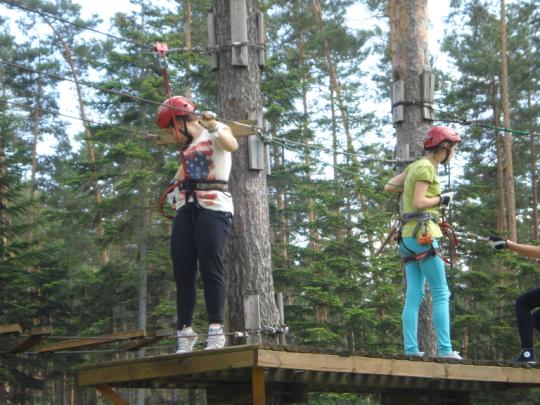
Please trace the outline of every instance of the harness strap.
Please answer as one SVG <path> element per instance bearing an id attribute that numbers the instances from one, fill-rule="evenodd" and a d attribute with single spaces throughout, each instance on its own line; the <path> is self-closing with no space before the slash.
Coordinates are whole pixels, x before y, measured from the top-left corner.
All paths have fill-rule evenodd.
<path id="1" fill-rule="evenodd" d="M 172 219 L 175 217 L 164 212 L 165 200 L 167 199 L 167 195 L 173 191 L 177 186 L 180 191 L 185 191 L 185 198 L 186 202 L 192 197 L 195 203 L 198 203 L 195 191 L 209 191 L 214 190 L 224 192 L 228 192 L 228 182 L 223 180 L 192 179 L 188 179 L 181 181 L 176 181 L 169 185 L 165 191 L 161 196 L 159 200 L 159 211 L 165 218 Z"/>
<path id="2" fill-rule="evenodd" d="M 409 256 L 403 257 L 402 260 L 404 263 L 408 263 L 414 261 L 418 262 L 422 261 L 428 257 L 434 256 L 438 256 L 446 262 L 446 261 L 442 256 L 442 254 L 441 249 L 432 247 L 427 251 Z"/>
<path id="3" fill-rule="evenodd" d="M 175 183 L 181 191 L 187 191 L 191 192 L 196 191 L 200 191 L 215 190 L 219 191 L 228 192 L 228 185 L 227 181 L 221 180 L 209 180 L 201 179 L 203 180 L 194 179 L 190 179 Z"/>

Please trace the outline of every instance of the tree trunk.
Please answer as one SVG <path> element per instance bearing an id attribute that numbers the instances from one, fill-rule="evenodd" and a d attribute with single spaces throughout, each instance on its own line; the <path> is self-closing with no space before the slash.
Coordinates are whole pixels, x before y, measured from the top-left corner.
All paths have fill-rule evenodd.
<path id="1" fill-rule="evenodd" d="M 331 119 L 332 125 L 332 139 L 333 161 L 333 183 L 336 197 L 339 193 L 339 173 L 337 169 L 338 161 L 337 146 L 338 148 L 337 129 L 335 102 L 334 92 L 332 86 L 330 86 Z M 338 241 L 342 239 L 342 229 L 338 223 L 334 230 L 336 240 Z M 341 215 L 340 204 L 339 200 L 336 200 L 335 207 L 336 217 L 339 217 Z M 350 229 L 350 224 L 347 224 L 348 229 Z"/>
<path id="2" fill-rule="evenodd" d="M 29 198 L 32 203 L 35 195 L 36 185 L 37 163 L 37 147 L 39 136 L 39 125 L 41 118 L 41 96 L 42 98 L 41 90 L 42 88 L 41 75 L 38 75 L 37 82 L 37 88 L 35 98 L 35 106 L 33 123 L 32 134 L 33 135 L 32 142 L 32 153 L 31 174 L 29 190 Z M 33 242 L 34 236 L 33 226 L 35 219 L 35 213 L 33 209 L 28 212 L 29 218 L 29 222 L 31 225 L 28 234 L 28 240 Z"/>
<path id="3" fill-rule="evenodd" d="M 404 80 L 405 100 L 417 102 L 421 101 L 422 89 L 421 77 L 423 72 L 431 70 L 429 62 L 428 47 L 428 31 L 427 0 L 411 1 L 389 0 L 388 5 L 388 13 L 390 21 L 390 33 L 392 68 L 393 81 Z M 423 137 L 430 127 L 431 123 L 422 119 L 422 106 L 417 103 L 404 106 L 404 120 L 395 125 L 397 134 L 396 154 L 398 159 L 418 158 L 422 155 L 423 147 L 422 143 Z M 436 339 L 431 326 L 432 321 L 431 298 L 427 290 L 420 313 L 419 324 L 419 341 L 423 350 L 430 354 L 436 353 Z"/>
<path id="4" fill-rule="evenodd" d="M 79 83 L 77 69 L 74 62 L 71 47 L 63 39 L 50 22 L 45 20 L 54 33 L 64 50 L 63 56 L 70 68 L 75 86 L 79 107 L 80 117 L 83 123 L 85 133 L 88 158 L 92 165 L 91 171 L 96 205 L 99 206 L 102 201 L 100 187 L 98 182 L 97 169 L 95 166 L 96 160 L 95 150 L 92 141 L 93 136 L 90 129 L 86 114 L 85 105 L 80 84 Z M 98 212 L 96 220 L 97 226 L 97 232 L 100 239 L 100 244 L 103 243 L 105 232 L 101 214 Z M 107 247 L 101 245 L 100 254 L 100 264 L 103 266 L 109 262 L 109 255 Z"/>
<path id="5" fill-rule="evenodd" d="M 516 217 L 515 190 L 513 172 L 512 141 L 512 134 L 508 131 L 504 136 L 504 145 L 505 167 L 506 171 L 505 176 L 507 188 L 506 216 L 508 225 L 509 237 L 512 241 L 517 241 Z M 500 68 L 501 82 L 501 91 L 503 118 L 503 127 L 510 128 L 509 98 L 508 75 L 507 52 L 506 15 L 506 4 L 505 0 L 501 0 L 500 34 L 501 38 L 501 64 Z"/>
<path id="6" fill-rule="evenodd" d="M 536 166 L 537 162 L 536 149 L 536 142 L 534 136 L 531 131 L 529 138 L 531 154 L 531 160 L 530 165 L 531 165 L 532 201 L 532 233 L 534 241 L 539 239 L 538 218 L 538 214 L 537 210 L 538 206 L 538 194 L 537 179 Z M 532 93 L 529 89 L 528 94 L 528 108 L 531 112 L 533 107 L 532 102 Z"/>
<path id="7" fill-rule="evenodd" d="M 249 170 L 248 165 L 248 139 L 243 137 L 238 139 L 239 148 L 233 155 L 233 165 L 229 183 L 235 206 L 235 214 L 226 259 L 227 295 L 231 331 L 245 330 L 243 300 L 247 295 L 258 294 L 260 302 L 260 319 L 263 326 L 280 325 L 279 313 L 274 295 L 269 237 L 269 215 L 266 188 L 266 171 Z M 256 46 L 252 46 L 257 40 L 256 18 L 257 0 L 246 0 L 248 43 L 248 66 L 232 66 L 231 47 L 225 45 L 231 43 L 230 2 L 223 0 L 214 0 L 213 9 L 215 16 L 216 40 L 218 48 L 219 68 L 217 72 L 218 82 L 218 97 L 219 115 L 235 121 L 262 114 L 262 99 L 260 91 L 260 69 L 258 65 Z"/>
<path id="8" fill-rule="evenodd" d="M 188 51 L 192 49 L 192 21 L 191 4 L 191 0 L 184 0 L 184 25 L 185 47 Z M 184 96 L 189 99 L 191 99 L 191 67 L 188 62 L 187 73 L 184 82 Z"/>
<path id="9" fill-rule="evenodd" d="M 307 80 L 305 76 L 305 44 L 303 36 L 303 32 L 300 32 L 298 39 L 299 64 L 301 68 L 301 79 L 303 111 L 302 124 L 302 142 L 307 145 L 310 143 L 308 120 L 308 113 L 309 115 L 307 96 L 308 91 L 307 84 Z M 309 194 L 306 198 L 306 204 L 309 232 L 310 238 L 308 246 L 316 252 L 320 251 L 320 239 L 319 234 L 315 220 L 315 215 L 313 207 L 313 199 Z M 308 146 L 304 147 L 304 163 L 305 167 L 306 183 L 311 187 L 312 183 L 311 166 L 310 150 Z"/>
<path id="10" fill-rule="evenodd" d="M 507 229 L 506 204 L 505 192 L 506 186 L 505 188 L 504 150 L 503 141 L 500 133 L 496 130 L 496 145 L 497 167 L 496 165 L 497 177 L 498 203 L 497 230 L 498 234 L 503 234 Z M 494 84 L 493 91 L 492 107 L 493 109 L 493 125 L 498 128 L 499 125 L 500 117 L 500 113 L 497 107 L 497 88 Z"/>
<path id="11" fill-rule="evenodd" d="M 9 182 L 6 182 L 6 184 L 0 184 L 0 229 L 6 230 L 10 224 L 10 219 L 8 215 L 7 210 L 8 201 L 7 196 L 9 192 Z M 5 148 L 6 150 L 6 142 L 5 135 L 0 127 L 0 179 L 5 179 L 7 175 L 7 169 L 5 161 L 6 159 Z M 7 236 L 9 234 L 5 231 L 0 234 L 0 243 L 2 246 L 4 251 L 8 251 L 8 247 L 10 242 Z"/>
<path id="12" fill-rule="evenodd" d="M 324 52 L 331 88 L 335 92 L 337 104 L 340 111 L 344 131 L 346 136 L 347 148 L 347 152 L 350 153 L 354 166 L 359 168 L 359 163 L 357 158 L 354 154 L 355 150 L 351 133 L 348 113 L 337 76 L 336 68 L 332 58 L 330 45 L 328 41 L 324 39 Z M 354 178 L 361 210 L 367 215 L 368 205 L 363 189 L 364 188 L 359 174 Z M 325 33 L 325 26 L 319 0 L 311 0 L 313 9 L 318 22 L 321 32 Z M 375 254 L 374 240 L 371 232 L 367 231 L 366 235 L 368 242 L 368 247 L 371 257 Z M 349 238 L 352 234 L 352 229 L 349 225 L 348 230 Z M 348 224 L 350 223 L 348 218 Z"/>
<path id="13" fill-rule="evenodd" d="M 276 203 L 277 229 L 273 232 L 274 236 L 274 240 L 278 245 L 278 256 L 281 261 L 281 263 L 277 266 L 285 268 L 289 268 L 290 266 L 288 248 L 289 240 L 288 215 L 286 211 L 287 205 L 286 196 L 281 184 L 276 184 Z M 283 170 L 283 154 L 282 146 L 275 144 L 273 146 L 273 152 L 274 168 L 279 171 Z"/>

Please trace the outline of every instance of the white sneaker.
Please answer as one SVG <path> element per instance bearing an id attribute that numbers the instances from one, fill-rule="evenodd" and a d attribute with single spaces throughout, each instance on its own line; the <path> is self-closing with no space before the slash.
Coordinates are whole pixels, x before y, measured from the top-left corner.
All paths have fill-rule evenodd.
<path id="1" fill-rule="evenodd" d="M 193 348 L 197 341 L 198 337 L 191 327 L 186 327 L 183 329 L 177 331 L 178 349 L 175 353 L 185 353 L 192 352 Z"/>
<path id="2" fill-rule="evenodd" d="M 219 326 L 220 327 L 214 327 L 210 326 L 208 332 L 208 336 L 207 343 L 205 349 L 206 350 L 219 349 L 225 347 L 225 337 L 223 327 Z"/>
<path id="3" fill-rule="evenodd" d="M 458 352 L 454 351 L 448 354 L 438 354 L 437 357 L 439 358 L 443 358 L 459 360 L 463 360 L 463 359 Z"/>
<path id="4" fill-rule="evenodd" d="M 410 356 L 421 357 L 425 356 L 425 352 L 421 351 L 417 352 L 408 354 L 405 355 Z"/>

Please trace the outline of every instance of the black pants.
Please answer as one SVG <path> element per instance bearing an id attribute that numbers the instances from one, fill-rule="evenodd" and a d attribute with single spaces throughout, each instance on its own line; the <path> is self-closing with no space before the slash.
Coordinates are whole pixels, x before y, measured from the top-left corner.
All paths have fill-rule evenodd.
<path id="1" fill-rule="evenodd" d="M 205 299 L 209 323 L 223 323 L 223 311 L 225 296 L 225 285 L 223 264 L 222 260 L 226 241 L 232 221 L 232 214 L 225 212 L 206 209 L 194 204 L 188 204 L 177 211 L 173 224 L 170 246 L 174 277 L 176 282 L 177 320 L 179 330 L 191 325 L 193 313 L 196 301 L 196 284 L 197 262 L 202 276 Z"/>
<path id="2" fill-rule="evenodd" d="M 515 305 L 516 315 L 522 348 L 533 348 L 533 327 L 540 331 L 540 310 L 532 311 L 535 309 L 540 307 L 540 286 L 519 296 L 516 300 Z"/>

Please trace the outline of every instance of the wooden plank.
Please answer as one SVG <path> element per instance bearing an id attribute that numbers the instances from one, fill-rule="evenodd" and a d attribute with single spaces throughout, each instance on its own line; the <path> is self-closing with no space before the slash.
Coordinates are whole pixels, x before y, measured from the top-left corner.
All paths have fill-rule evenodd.
<path id="1" fill-rule="evenodd" d="M 171 329 L 162 329 L 153 332 L 146 337 L 135 341 L 124 347 L 123 346 L 123 350 L 131 351 L 139 349 L 148 346 L 157 342 L 167 337 L 173 338 L 175 335 L 175 330 Z"/>
<path id="2" fill-rule="evenodd" d="M 260 320 L 260 308 L 259 297 L 258 293 L 253 295 L 250 295 L 244 298 L 244 321 L 246 330 L 260 330 L 261 325 Z M 246 343 L 251 344 L 261 343 L 261 338 L 260 333 L 256 335 L 251 335 L 246 338 Z"/>
<path id="3" fill-rule="evenodd" d="M 120 395 L 110 388 L 108 385 L 102 384 L 103 385 L 98 385 L 96 388 L 98 389 L 100 393 L 108 399 L 115 405 L 129 405 L 129 403 L 123 399 Z"/>
<path id="4" fill-rule="evenodd" d="M 20 334 L 22 333 L 22 329 L 21 325 L 17 323 L 18 324 L 10 324 L 0 325 L 0 335 L 11 334 Z"/>
<path id="5" fill-rule="evenodd" d="M 131 381 L 135 382 L 139 381 L 143 382 L 149 380 L 205 372 L 250 367 L 254 365 L 256 352 L 253 347 L 237 351 L 232 351 L 224 349 L 197 352 L 139 359 L 130 361 L 114 362 L 116 364 L 99 364 L 94 368 L 86 367 L 82 369 L 76 370 L 77 384 L 83 386 L 102 384 L 112 385 L 116 383 Z"/>
<path id="6" fill-rule="evenodd" d="M 252 393 L 253 397 L 252 400 L 254 405 L 265 405 L 266 401 L 265 394 L 265 372 L 264 368 L 260 367 L 252 367 Z"/>
<path id="7" fill-rule="evenodd" d="M 262 349 L 258 351 L 257 365 L 263 367 L 310 370 L 330 372 L 352 372 L 356 373 L 437 379 L 450 379 L 474 381 L 499 382 L 521 384 L 538 384 L 540 380 L 540 369 L 517 367 L 508 367 L 486 366 L 428 362 L 363 357 L 359 356 L 344 357 L 335 355 L 285 352 Z"/>
<path id="8" fill-rule="evenodd" d="M 114 342 L 125 340 L 138 338 L 147 336 L 145 330 L 135 330 L 133 331 L 129 331 L 119 332 L 111 334 L 70 340 L 57 342 L 36 348 L 36 352 L 40 353 L 51 352 L 70 349 L 79 348 L 90 346 L 97 346 Z"/>
<path id="9" fill-rule="evenodd" d="M 10 347 L 7 351 L 13 353 L 19 353 L 27 350 L 35 346 L 50 335 L 53 331 L 52 327 L 48 326 L 46 327 L 42 327 L 32 328 L 27 336 L 19 340 Z"/>
<path id="10" fill-rule="evenodd" d="M 213 11 L 210 11 L 207 16 L 208 36 L 208 46 L 210 50 L 209 54 L 210 60 L 210 64 L 213 70 L 218 69 L 218 56 L 216 48 L 215 50 L 216 45 L 215 28 L 215 17 Z"/>
<path id="11" fill-rule="evenodd" d="M 257 120 L 243 120 L 236 123 L 232 122 L 227 124 L 231 129 L 235 137 L 240 137 L 254 135 L 258 133 L 251 127 L 257 124 Z M 159 131 L 158 136 L 156 143 L 159 145 L 163 145 L 176 144 L 176 140 L 174 136 L 168 131 Z"/>
<path id="12" fill-rule="evenodd" d="M 247 9 L 246 0 L 230 0 L 230 19 L 231 39 L 232 45 L 231 49 L 232 53 L 232 66 L 237 66 L 244 67 L 248 66 L 248 50 L 247 43 L 248 39 L 247 18 Z"/>

